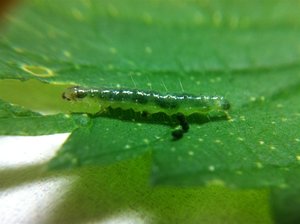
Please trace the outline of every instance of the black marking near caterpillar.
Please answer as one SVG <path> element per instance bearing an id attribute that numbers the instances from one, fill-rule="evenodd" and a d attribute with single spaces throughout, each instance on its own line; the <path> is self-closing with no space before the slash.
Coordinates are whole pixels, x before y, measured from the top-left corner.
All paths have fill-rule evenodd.
<path id="1" fill-rule="evenodd" d="M 63 98 L 70 101 L 85 100 L 89 102 L 94 101 L 99 104 L 99 111 L 104 111 L 108 108 L 120 108 L 124 110 L 131 109 L 137 112 L 152 114 L 162 112 L 170 116 L 176 116 L 181 129 L 173 131 L 172 133 L 174 140 L 180 139 L 184 133 L 188 131 L 189 127 L 186 117 L 193 114 L 207 115 L 213 112 L 226 114 L 230 107 L 230 103 L 222 96 L 209 96 L 201 95 L 197 96 L 189 94 L 163 94 L 153 91 L 148 91 L 125 89 L 95 88 L 87 88 L 76 86 L 67 89 L 62 95 Z"/>

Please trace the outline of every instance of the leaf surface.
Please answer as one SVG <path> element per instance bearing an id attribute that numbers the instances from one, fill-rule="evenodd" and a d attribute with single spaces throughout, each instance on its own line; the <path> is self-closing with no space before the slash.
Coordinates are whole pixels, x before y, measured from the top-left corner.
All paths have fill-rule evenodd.
<path id="1" fill-rule="evenodd" d="M 23 136 L 32 135 L 44 135 L 56 133 L 62 133 L 69 132 L 81 126 L 85 126 L 89 124 L 89 117 L 82 115 L 75 115 L 71 116 L 63 114 L 49 115 L 43 115 L 36 112 L 33 112 L 22 107 L 8 103 L 4 101 L 0 100 L 0 135 L 25 135 Z"/>
<path id="2" fill-rule="evenodd" d="M 2 32 L 0 39 L 0 75 L 2 79 L 38 80 L 50 84 L 53 88 L 59 84 L 119 88 L 134 88 L 174 93 L 186 92 L 197 95 L 202 94 L 210 96 L 219 95 L 225 96 L 231 103 L 230 119 L 203 123 L 203 120 L 193 117 L 189 118 L 191 129 L 180 141 L 172 141 L 170 136 L 172 123 L 163 115 L 157 115 L 146 121 L 129 111 L 125 112 L 127 120 L 114 114 L 97 117 L 93 117 L 88 125 L 75 130 L 51 163 L 51 167 L 70 167 L 89 164 L 107 164 L 139 155 L 149 150 L 153 151 L 153 170 L 152 179 L 155 184 L 193 185 L 215 183 L 238 187 L 247 187 L 280 186 L 285 184 L 285 176 L 291 166 L 298 166 L 300 153 L 298 128 L 300 123 L 299 89 L 300 85 L 299 60 L 300 19 L 299 14 L 300 4 L 296 1 L 252 1 L 246 3 L 232 0 L 228 2 L 218 1 L 207 2 L 189 1 L 53 1 L 32 1 L 15 12 L 7 15 L 8 25 Z M 58 118 L 63 123 L 58 123 L 57 116 L 63 115 L 53 115 L 55 119 L 43 116 L 51 127 L 44 126 L 45 133 L 58 132 L 60 127 L 68 126 L 69 120 Z M 14 129 L 17 134 L 20 129 L 17 124 Z M 4 133 L 8 133 L 7 128 L 2 127 Z M 56 93 L 58 99 L 62 93 Z"/>

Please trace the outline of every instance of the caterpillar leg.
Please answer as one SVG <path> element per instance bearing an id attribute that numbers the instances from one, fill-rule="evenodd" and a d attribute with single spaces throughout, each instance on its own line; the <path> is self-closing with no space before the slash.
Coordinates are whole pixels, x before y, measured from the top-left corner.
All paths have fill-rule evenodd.
<path id="1" fill-rule="evenodd" d="M 189 129 L 189 124 L 186 119 L 186 117 L 182 114 L 181 113 L 177 114 L 177 117 L 176 117 L 178 121 L 181 128 L 179 129 L 175 129 L 177 130 L 172 131 L 173 140 L 178 140 L 183 137 L 183 134 L 187 132 Z"/>
<path id="2" fill-rule="evenodd" d="M 178 120 L 180 125 L 181 126 L 183 131 L 186 132 L 189 130 L 189 125 L 187 121 L 185 116 L 182 114 L 178 114 L 177 117 Z"/>
<path id="3" fill-rule="evenodd" d="M 150 114 L 146 111 L 142 111 L 141 114 L 142 117 L 147 118 L 149 115 Z"/>

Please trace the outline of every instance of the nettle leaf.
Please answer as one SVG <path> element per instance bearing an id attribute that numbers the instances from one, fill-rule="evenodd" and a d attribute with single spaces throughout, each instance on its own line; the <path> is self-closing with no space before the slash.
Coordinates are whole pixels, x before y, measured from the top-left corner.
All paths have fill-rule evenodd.
<path id="1" fill-rule="evenodd" d="M 300 216 L 298 210 L 300 204 L 299 195 L 299 177 L 300 172 L 299 171 L 299 167 L 295 166 L 290 168 L 290 171 L 286 176 L 287 181 L 289 184 L 280 188 L 276 188 L 272 190 L 271 199 L 271 203 L 273 207 L 273 215 L 276 221 L 276 223 L 298 223 L 300 219 Z"/>
<path id="2" fill-rule="evenodd" d="M 159 141 L 160 137 L 166 135 L 167 131 L 163 128 L 157 127 L 157 125 L 150 124 L 146 125 L 140 123 L 124 121 L 113 121 L 108 118 L 101 119 L 99 118 L 94 118 L 92 127 L 81 128 L 74 131 L 71 135 L 66 143 L 62 147 L 56 158 L 50 162 L 50 168 L 58 168 L 73 167 L 91 164 L 108 164 L 141 155 L 155 147 L 155 146 Z M 148 135 L 150 131 L 152 135 Z"/>
<path id="3" fill-rule="evenodd" d="M 134 88 L 172 93 L 185 91 L 192 94 L 223 95 L 231 102 L 230 120 L 205 121 L 190 116 L 191 129 L 180 141 L 172 141 L 170 136 L 172 123 L 163 115 L 154 116 L 148 122 L 138 118 L 129 111 L 125 112 L 126 118 L 108 114 L 92 117 L 89 124 L 74 131 L 50 164 L 52 168 L 63 168 L 91 164 L 108 164 L 139 155 L 149 150 L 153 151 L 153 168 L 152 179 L 155 184 L 195 185 L 213 183 L 237 187 L 286 186 L 285 178 L 291 166 L 299 166 L 300 147 L 298 129 L 300 122 L 299 88 L 300 84 L 299 59 L 300 21 L 298 2 L 268 1 L 252 1 L 247 3 L 233 0 L 224 2 L 214 1 L 210 3 L 193 1 L 57 1 L 32 1 L 23 5 L 19 10 L 6 16 L 8 22 L 0 37 L 0 79 L 39 80 L 49 84 L 54 88 L 60 84 L 118 88 Z M 22 104 L 22 96 L 17 95 L 18 100 Z M 47 132 L 58 132 L 54 127 Z M 61 92 L 56 95 L 55 99 L 60 99 Z M 8 99 L 8 95 L 2 94 L 4 99 Z M 14 130 L 18 133 L 19 127 L 15 126 Z M 62 126 L 70 121 L 63 120 Z M 1 128 L 5 134 L 6 126 Z M 41 89 L 40 96 L 45 95 Z M 81 112 L 87 112 L 83 107 Z M 73 119 L 74 115 L 68 115 Z"/>
<path id="4" fill-rule="evenodd" d="M 23 136 L 32 135 L 43 135 L 57 133 L 62 133 L 69 132 L 81 126 L 85 126 L 89 124 L 89 118 L 85 115 L 74 115 L 72 116 L 64 114 L 48 115 L 44 115 L 31 111 L 19 106 L 8 103 L 4 101 L 0 100 L 0 135 L 25 135 Z"/>
<path id="5" fill-rule="evenodd" d="M 155 168 L 154 171 L 154 180 L 159 183 L 172 184 L 205 184 L 216 183 L 224 185 L 248 187 L 274 186 L 285 186 L 289 184 L 286 181 L 285 176 L 290 172 L 289 167 L 299 166 L 300 162 L 300 141 L 298 129 L 300 122 L 299 105 L 300 89 L 300 85 L 298 84 L 293 87 L 291 86 L 274 93 L 272 97 L 262 98 L 255 101 L 235 110 L 232 114 L 232 119 L 228 122 L 216 122 L 203 125 L 193 126 L 189 134 L 186 138 L 182 139 L 181 144 L 172 143 L 171 147 L 167 147 L 170 143 L 165 142 L 157 146 L 155 150 L 154 157 Z M 174 162 L 168 165 L 163 161 L 167 159 Z"/>
<path id="6" fill-rule="evenodd" d="M 38 113 L 36 112 L 33 112 L 22 107 L 8 103 L 0 99 L 0 119 L 9 118 L 23 117 L 32 116 L 42 116 Z"/>

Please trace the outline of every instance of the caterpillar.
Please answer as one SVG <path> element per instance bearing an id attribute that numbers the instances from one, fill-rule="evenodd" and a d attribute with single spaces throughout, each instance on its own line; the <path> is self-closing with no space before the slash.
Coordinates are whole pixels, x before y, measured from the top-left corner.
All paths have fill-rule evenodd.
<path id="1" fill-rule="evenodd" d="M 116 108 L 120 108 L 124 110 L 132 109 L 136 112 L 151 114 L 162 112 L 170 116 L 176 115 L 181 129 L 175 130 L 172 133 L 174 140 L 180 139 L 183 135 L 183 134 L 189 130 L 189 125 L 186 118 L 188 116 L 195 113 L 202 115 L 207 115 L 212 112 L 217 112 L 226 113 L 230 108 L 230 103 L 222 96 L 212 96 L 200 95 L 198 96 L 184 93 L 180 94 L 163 94 L 153 91 L 145 91 L 134 89 L 122 89 L 100 88 L 88 88 L 77 86 L 66 89 L 67 90 L 62 94 L 62 98 L 69 101 L 85 100 L 94 101 L 99 104 L 99 108 L 100 112 L 110 107 L 114 109 Z"/>

